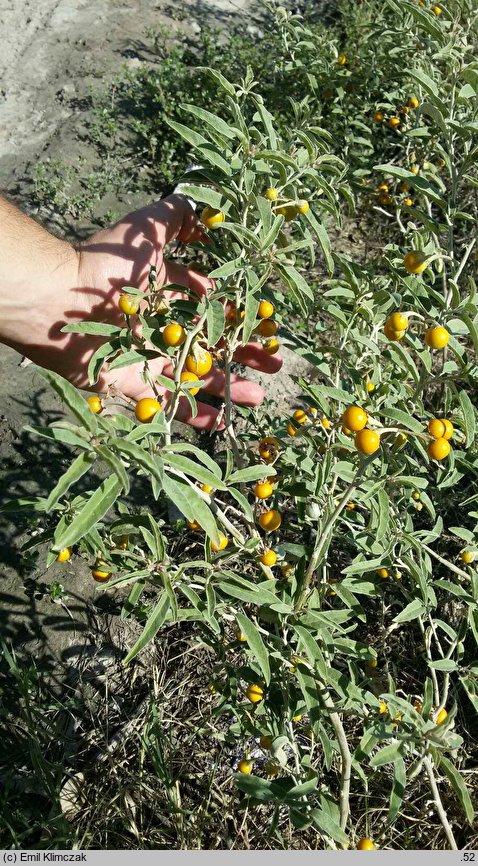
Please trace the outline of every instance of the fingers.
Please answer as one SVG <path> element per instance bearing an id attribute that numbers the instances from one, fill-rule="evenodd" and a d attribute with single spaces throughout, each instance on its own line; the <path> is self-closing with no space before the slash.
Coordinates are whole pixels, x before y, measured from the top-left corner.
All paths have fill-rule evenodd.
<path id="1" fill-rule="evenodd" d="M 252 342 L 238 348 L 234 354 L 234 360 L 251 368 L 269 374 L 273 374 L 278 372 L 282 368 L 283 360 L 278 354 L 270 355 L 265 352 L 260 343 L 252 343 Z"/>
<path id="2" fill-rule="evenodd" d="M 220 431 L 224 429 L 224 423 L 222 419 L 218 425 L 217 421 L 219 414 L 219 410 L 207 404 L 202 403 L 198 400 L 197 405 L 198 411 L 196 417 L 192 417 L 190 405 L 186 398 L 182 398 L 179 402 L 179 406 L 175 416 L 175 419 L 187 424 L 198 430 L 211 430 L 213 427 Z"/>
<path id="3" fill-rule="evenodd" d="M 158 275 L 163 285 L 174 284 L 183 286 L 188 289 L 200 299 L 213 288 L 213 282 L 202 274 L 176 262 L 171 260 L 165 259 L 163 263 L 163 267 Z M 169 299 L 173 299 L 181 297 L 181 293 L 177 291 L 165 292 L 165 294 Z"/>
<path id="4" fill-rule="evenodd" d="M 264 400 L 264 389 L 258 384 L 241 377 L 231 374 L 231 396 L 232 402 L 251 407 L 259 405 Z M 210 373 L 202 378 L 205 384 L 202 389 L 207 393 L 218 398 L 225 399 L 225 376 L 223 372 L 217 368 L 213 368 Z M 173 369 L 171 365 L 166 365 L 163 372 L 164 375 L 172 378 L 174 374 Z"/>
<path id="5" fill-rule="evenodd" d="M 161 248 L 172 241 L 176 240 L 187 243 L 204 241 L 206 237 L 202 224 L 185 196 L 177 194 L 173 194 L 145 208 L 145 216 L 150 217 L 155 221 L 157 243 Z"/>

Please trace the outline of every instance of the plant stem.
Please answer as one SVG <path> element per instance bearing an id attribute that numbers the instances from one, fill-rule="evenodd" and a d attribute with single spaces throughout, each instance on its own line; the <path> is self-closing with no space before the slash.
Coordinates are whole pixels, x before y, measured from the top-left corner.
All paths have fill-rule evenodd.
<path id="1" fill-rule="evenodd" d="M 431 758 L 427 755 L 424 759 L 424 763 L 428 776 L 433 797 L 436 809 L 441 823 L 446 835 L 451 848 L 458 851 L 458 847 L 454 837 L 453 832 L 448 820 L 447 815 L 442 802 L 433 770 L 433 764 Z"/>

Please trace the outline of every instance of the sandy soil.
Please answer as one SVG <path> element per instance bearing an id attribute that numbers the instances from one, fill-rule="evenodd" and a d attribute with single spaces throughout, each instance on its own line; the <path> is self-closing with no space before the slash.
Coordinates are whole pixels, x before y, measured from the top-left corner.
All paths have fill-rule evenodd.
<path id="1" fill-rule="evenodd" d="M 82 144 L 82 97 L 91 86 L 98 86 L 104 77 L 117 71 L 122 63 L 147 62 L 146 29 L 180 18 L 191 33 L 205 22 L 226 25 L 232 16 L 245 15 L 249 0 L 178 0 L 173 6 L 163 2 L 153 3 L 143 0 L 0 0 L 0 31 L 3 37 L 0 65 L 0 191 L 6 192 L 24 208 L 35 213 L 27 196 L 25 181 L 37 159 L 77 153 Z M 44 573 L 44 552 L 29 561 L 22 560 L 18 547 L 25 538 L 26 521 L 19 515 L 0 514 L 0 529 L 2 574 L 0 623 L 4 638 L 46 660 L 52 656 L 65 660 L 89 641 L 95 642 L 99 628 L 103 633 L 109 616 L 91 583 L 88 567 L 84 560 L 55 566 Z M 43 425 L 61 416 L 63 407 L 32 367 L 21 367 L 18 354 L 0 345 L 0 440 L 1 482 L 4 495 L 20 495 L 50 488 L 65 465 L 64 455 L 21 433 L 25 424 Z M 274 378 L 262 377 L 268 396 L 280 411 L 288 411 L 298 390 L 292 377 L 303 374 L 307 365 L 286 349 L 284 370 Z M 65 606 L 51 603 L 48 586 L 58 578 L 69 589 Z M 126 197 L 116 207 L 121 214 L 142 203 Z M 246 27 L 252 19 L 244 17 Z"/>

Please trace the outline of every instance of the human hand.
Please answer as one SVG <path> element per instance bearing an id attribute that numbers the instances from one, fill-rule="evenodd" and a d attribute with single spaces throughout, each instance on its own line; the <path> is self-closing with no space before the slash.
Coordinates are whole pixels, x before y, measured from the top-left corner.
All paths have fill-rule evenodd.
<path id="1" fill-rule="evenodd" d="M 79 387 L 89 388 L 86 374 L 89 359 L 104 339 L 88 335 L 60 332 L 65 324 L 88 320 L 123 325 L 125 320 L 118 308 L 119 293 L 124 286 L 131 285 L 143 290 L 147 287 L 150 266 L 154 265 L 157 271 L 158 287 L 169 284 L 182 285 L 200 297 L 211 288 L 211 281 L 201 274 L 165 257 L 165 248 L 172 240 L 187 243 L 205 239 L 202 226 L 184 196 L 174 195 L 126 216 L 112 227 L 97 233 L 79 248 L 78 286 L 70 290 L 71 302 L 67 310 L 59 298 L 58 323 L 50 333 L 50 340 L 41 363 L 56 370 Z M 136 401 L 152 393 L 140 376 L 142 363 L 125 368 L 102 373 L 94 389 L 104 393 L 110 387 Z M 279 370 L 282 364 L 280 357 L 266 354 L 259 343 L 250 343 L 235 353 L 235 361 L 270 374 Z M 246 406 L 256 406 L 264 397 L 263 389 L 257 384 L 233 374 L 231 381 L 231 400 Z M 198 415 L 192 419 L 189 402 L 183 397 L 179 403 L 177 418 L 201 429 L 211 428 L 216 421 L 218 410 L 198 400 Z M 214 367 L 205 378 L 204 392 L 224 398 L 225 378 L 221 371 Z M 151 377 L 161 375 L 172 378 L 173 372 L 169 356 L 164 356 L 149 362 Z M 168 299 L 181 297 L 181 292 L 165 292 Z M 158 393 L 167 394 L 166 390 L 158 385 Z"/>

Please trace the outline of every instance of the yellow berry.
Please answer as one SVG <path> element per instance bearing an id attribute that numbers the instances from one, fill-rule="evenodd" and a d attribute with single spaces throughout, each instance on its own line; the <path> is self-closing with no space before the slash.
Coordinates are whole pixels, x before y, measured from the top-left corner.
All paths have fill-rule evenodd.
<path id="1" fill-rule="evenodd" d="M 461 560 L 466 564 L 470 564 L 474 561 L 475 555 L 472 551 L 465 550 L 460 553 Z"/>
<path id="2" fill-rule="evenodd" d="M 149 423 L 162 408 L 160 403 L 155 398 L 143 398 L 137 402 L 135 408 L 135 415 L 138 421 L 142 423 Z"/>
<path id="3" fill-rule="evenodd" d="M 282 519 L 280 513 L 276 510 L 272 509 L 262 513 L 259 517 L 259 524 L 264 531 L 269 532 L 274 531 L 280 527 Z"/>
<path id="4" fill-rule="evenodd" d="M 368 851 L 375 850 L 375 846 L 372 840 L 368 838 L 363 838 L 359 840 L 356 850 L 361 850 Z"/>
<path id="5" fill-rule="evenodd" d="M 249 776 L 252 772 L 253 768 L 253 761 L 244 759 L 239 762 L 238 771 Z"/>
<path id="6" fill-rule="evenodd" d="M 162 336 L 164 342 L 166 346 L 175 348 L 181 346 L 184 342 L 186 338 L 186 334 L 184 329 L 178 322 L 172 322 L 163 329 Z"/>
<path id="7" fill-rule="evenodd" d="M 187 371 L 183 371 L 180 375 L 180 383 L 187 382 L 194 382 L 199 381 L 199 377 L 194 373 Z M 188 393 L 194 396 L 199 392 L 200 388 L 187 388 Z"/>
<path id="8" fill-rule="evenodd" d="M 393 312 L 389 317 L 387 321 L 391 329 L 398 331 L 406 330 L 408 327 L 408 318 L 403 313 L 397 312 Z"/>
<path id="9" fill-rule="evenodd" d="M 363 429 L 356 432 L 354 439 L 355 446 L 359 452 L 367 456 L 370 456 L 378 450 L 380 446 L 380 437 L 378 433 L 369 429 Z"/>
<path id="10" fill-rule="evenodd" d="M 212 493 L 214 489 L 211 485 L 207 484 L 202 484 L 201 487 L 201 491 L 202 489 L 204 493 L 210 494 Z"/>
<path id="11" fill-rule="evenodd" d="M 439 438 L 431 441 L 428 446 L 427 451 L 429 458 L 438 461 L 444 460 L 450 454 L 451 448 L 450 443 L 444 438 Z"/>
<path id="12" fill-rule="evenodd" d="M 257 328 L 257 332 L 263 337 L 267 338 L 272 337 L 277 333 L 278 327 L 277 323 L 269 319 L 263 319 L 259 324 Z"/>
<path id="13" fill-rule="evenodd" d="M 366 383 L 366 389 L 368 393 L 372 393 L 375 389 L 374 383 L 370 382 L 370 381 Z"/>
<path id="14" fill-rule="evenodd" d="M 273 202 L 277 200 L 279 196 L 279 190 L 274 187 L 268 187 L 270 188 L 266 188 L 263 194 L 265 198 L 269 201 Z"/>
<path id="15" fill-rule="evenodd" d="M 300 409 L 297 409 L 293 414 L 293 420 L 300 425 L 306 424 L 309 420 L 307 414 L 304 410 Z"/>
<path id="16" fill-rule="evenodd" d="M 303 215 L 305 214 L 309 211 L 310 207 L 310 206 L 307 200 L 299 200 L 297 206 L 297 212 Z"/>
<path id="17" fill-rule="evenodd" d="M 258 703 L 262 700 L 264 695 L 264 691 L 261 685 L 257 684 L 248 684 L 246 691 L 246 696 L 248 700 L 252 703 Z"/>
<path id="18" fill-rule="evenodd" d="M 61 562 L 65 562 L 69 560 L 71 556 L 71 552 L 70 548 L 65 548 L 63 549 L 62 549 L 58 552 L 56 557 L 56 561 Z"/>
<path id="19" fill-rule="evenodd" d="M 440 419 L 444 425 L 445 427 L 445 433 L 443 434 L 443 438 L 447 440 L 451 439 L 453 435 L 454 431 L 454 427 L 452 423 L 449 419 L 445 418 L 441 419 Z"/>
<path id="20" fill-rule="evenodd" d="M 272 567 L 276 564 L 277 560 L 277 554 L 271 549 L 267 549 L 269 550 L 264 551 L 260 557 L 260 561 L 264 566 Z"/>
<path id="21" fill-rule="evenodd" d="M 378 123 L 382 123 L 384 119 L 384 113 L 380 111 L 376 111 L 373 116 L 373 118 L 374 122 Z"/>
<path id="22" fill-rule="evenodd" d="M 449 343 L 449 333 L 443 326 L 437 326 L 427 330 L 425 334 L 425 341 L 427 346 L 435 350 L 443 349 Z"/>
<path id="23" fill-rule="evenodd" d="M 258 318 L 262 319 L 266 319 L 271 318 L 275 311 L 274 305 L 270 301 L 266 300 L 261 300 L 259 304 L 258 311 Z"/>
<path id="24" fill-rule="evenodd" d="M 382 700 L 380 700 L 379 705 L 379 712 L 380 714 L 384 714 L 388 712 L 388 707 L 386 703 Z"/>
<path id="25" fill-rule="evenodd" d="M 263 345 L 263 349 L 267 354 L 271 355 L 275 354 L 279 351 L 280 345 L 277 339 L 273 337 L 264 341 Z"/>
<path id="26" fill-rule="evenodd" d="M 444 422 L 437 418 L 432 418 L 428 423 L 428 431 L 430 435 L 433 439 L 439 439 L 445 437 L 445 427 Z"/>
<path id="27" fill-rule="evenodd" d="M 218 229 L 225 220 L 225 216 L 223 212 L 217 209 L 211 208 L 213 207 L 206 206 L 202 211 L 200 219 L 203 224 L 208 228 L 212 230 Z"/>
<path id="28" fill-rule="evenodd" d="M 413 109 L 417 109 L 419 106 L 419 100 L 415 96 L 411 96 L 408 100 L 408 104 L 409 108 Z"/>
<path id="29" fill-rule="evenodd" d="M 411 274 L 420 274 L 425 270 L 427 257 L 425 253 L 419 250 L 412 250 L 407 253 L 404 258 L 403 261 L 405 269 Z"/>
<path id="30" fill-rule="evenodd" d="M 404 206 L 408 207 L 412 207 L 414 203 L 413 201 L 414 200 L 409 197 L 408 197 L 404 199 L 403 204 Z"/>
<path id="31" fill-rule="evenodd" d="M 390 128 L 395 130 L 399 127 L 401 122 L 399 117 L 393 116 L 388 119 L 387 123 Z"/>
<path id="32" fill-rule="evenodd" d="M 222 551 L 228 546 L 229 542 L 228 538 L 224 534 L 220 532 L 219 535 L 219 544 L 214 543 L 216 542 L 211 542 L 211 549 L 215 552 Z"/>
<path id="33" fill-rule="evenodd" d="M 207 350 L 200 348 L 196 350 L 196 354 L 189 354 L 186 358 L 185 364 L 186 370 L 199 376 L 202 377 L 209 373 L 212 367 L 212 356 Z"/>
<path id="34" fill-rule="evenodd" d="M 446 719 L 448 715 L 446 709 L 442 708 L 434 717 L 435 724 L 437 725 L 441 725 Z"/>
<path id="35" fill-rule="evenodd" d="M 376 572 L 378 576 L 384 579 L 388 578 L 390 573 L 388 569 L 386 568 L 378 568 Z"/>
<path id="36" fill-rule="evenodd" d="M 246 642 L 247 640 L 246 636 L 243 634 L 240 628 L 238 628 L 235 632 L 235 639 L 241 642 Z"/>
<path id="37" fill-rule="evenodd" d="M 367 423 L 368 417 L 364 409 L 356 405 L 352 405 L 345 410 L 342 416 L 342 422 L 343 426 L 354 432 L 360 431 L 364 429 Z"/>
<path id="38" fill-rule="evenodd" d="M 87 404 L 88 404 L 91 411 L 95 414 L 99 414 L 103 409 L 103 405 L 101 400 L 98 395 L 92 395 L 86 399 Z"/>
<path id="39" fill-rule="evenodd" d="M 436 5 L 435 5 L 431 7 L 431 10 L 437 17 L 441 15 L 442 10 L 440 6 Z"/>
<path id="40" fill-rule="evenodd" d="M 137 313 L 140 306 L 140 302 L 138 297 L 125 293 L 120 296 L 118 303 L 119 309 L 126 315 L 133 315 Z"/>
<path id="41" fill-rule="evenodd" d="M 106 582 L 111 578 L 111 573 L 101 570 L 97 568 L 93 568 L 91 573 L 96 582 Z"/>
<path id="42" fill-rule="evenodd" d="M 273 494 L 274 490 L 273 485 L 269 482 L 262 482 L 255 485 L 254 489 L 254 493 L 257 499 L 264 500 L 268 498 Z"/>
<path id="43" fill-rule="evenodd" d="M 384 333 L 388 340 L 393 341 L 397 341 L 401 340 L 404 336 L 406 332 L 403 330 L 397 331 L 390 327 L 388 319 L 384 326 Z"/>
<path id="44" fill-rule="evenodd" d="M 343 53 L 342 53 L 338 55 L 337 60 L 338 65 L 342 66 L 346 64 L 347 62 L 347 58 L 345 54 Z"/>

